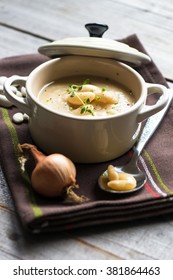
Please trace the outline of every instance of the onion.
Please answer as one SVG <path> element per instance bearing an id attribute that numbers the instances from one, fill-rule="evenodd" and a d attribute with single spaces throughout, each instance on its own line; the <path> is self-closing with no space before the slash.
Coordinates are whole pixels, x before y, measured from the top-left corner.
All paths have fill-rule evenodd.
<path id="1" fill-rule="evenodd" d="M 78 197 L 72 190 L 72 188 L 76 188 L 80 187 L 76 183 L 76 168 L 72 161 L 68 158 L 61 154 L 52 154 L 47 156 L 37 149 L 38 148 L 34 145 L 26 143 L 18 146 L 21 155 L 19 160 L 21 163 L 21 158 L 23 157 L 25 163 L 26 159 L 23 155 L 25 151 L 29 151 L 33 157 L 35 161 L 36 165 L 31 175 L 31 183 L 34 190 L 39 194 L 46 197 L 62 197 L 60 198 L 68 197 L 76 202 L 83 202 L 87 200 L 84 196 Z"/>

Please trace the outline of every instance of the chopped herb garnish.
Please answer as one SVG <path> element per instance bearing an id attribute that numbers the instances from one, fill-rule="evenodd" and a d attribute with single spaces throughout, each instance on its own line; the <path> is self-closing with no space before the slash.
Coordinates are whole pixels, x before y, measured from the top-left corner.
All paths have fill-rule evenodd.
<path id="1" fill-rule="evenodd" d="M 81 88 L 84 86 L 80 85 L 80 86 L 72 84 L 69 84 L 68 87 L 70 87 L 66 90 L 67 92 L 68 93 L 69 93 L 71 97 L 74 97 L 77 92 L 83 89 Z"/>
<path id="2" fill-rule="evenodd" d="M 103 87 L 102 90 L 102 92 L 105 92 L 106 90 L 107 89 Z"/>
<path id="3" fill-rule="evenodd" d="M 90 104 L 91 103 L 89 98 L 85 99 L 84 100 L 85 104 Z"/>
<path id="4" fill-rule="evenodd" d="M 82 90 L 83 86 L 89 84 L 89 79 L 87 79 L 83 81 L 82 85 L 69 84 L 68 86 L 68 90 L 67 88 L 66 92 L 71 95 L 69 96 L 72 97 L 77 96 L 79 100 L 80 100 L 83 105 L 79 108 L 81 108 L 81 112 L 79 113 L 83 114 L 87 112 L 91 114 L 92 115 L 94 115 L 94 109 L 92 105 L 90 105 L 91 101 L 89 98 L 87 98 L 83 100 L 81 99 L 79 94 L 77 93 L 80 92 Z M 90 92 L 95 92 L 92 90 L 90 90 Z"/>
<path id="5" fill-rule="evenodd" d="M 78 86 L 77 91 L 78 91 L 82 90 L 82 86 L 83 88 L 82 84 L 81 86 Z"/>
<path id="6" fill-rule="evenodd" d="M 74 97 L 75 95 L 75 91 L 71 91 L 70 94 L 71 97 Z"/>
<path id="7" fill-rule="evenodd" d="M 97 101 L 100 100 L 101 97 L 97 95 L 96 94 L 95 98 Z"/>
<path id="8" fill-rule="evenodd" d="M 72 98 L 75 94 L 75 92 L 81 91 L 83 87 L 83 85 L 85 85 L 89 84 L 89 79 L 87 79 L 83 81 L 82 85 L 68 84 L 69 89 L 68 87 L 67 91 L 71 96 Z M 91 90 L 92 92 L 94 91 L 92 90 Z"/>
<path id="9" fill-rule="evenodd" d="M 68 87 L 72 89 L 77 89 L 79 87 L 77 85 L 73 84 L 69 84 Z"/>
<path id="10" fill-rule="evenodd" d="M 73 109 L 73 107 L 68 105 L 68 108 L 71 112 Z"/>
<path id="11" fill-rule="evenodd" d="M 79 113 L 83 114 L 88 112 L 89 113 L 93 116 L 94 116 L 93 106 L 91 105 L 84 105 L 82 106 L 81 107 L 81 112 Z"/>
<path id="12" fill-rule="evenodd" d="M 85 80 L 84 80 L 82 84 L 85 85 L 90 83 L 90 81 L 91 80 L 87 79 Z"/>

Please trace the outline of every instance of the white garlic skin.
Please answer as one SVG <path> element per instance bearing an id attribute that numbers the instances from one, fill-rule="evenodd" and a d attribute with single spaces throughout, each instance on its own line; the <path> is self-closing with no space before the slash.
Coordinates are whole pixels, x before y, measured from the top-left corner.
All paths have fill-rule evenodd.
<path id="1" fill-rule="evenodd" d="M 12 121 L 17 124 L 23 123 L 24 119 L 24 117 L 23 113 L 17 112 L 19 113 L 15 113 L 12 118 Z"/>
<path id="2" fill-rule="evenodd" d="M 4 94 L 3 86 L 5 81 L 6 81 L 7 77 L 5 76 L 0 76 L 0 107 L 9 108 L 13 106 L 13 103 L 7 99 L 5 95 Z M 14 123 L 19 124 L 23 123 L 25 121 L 27 122 L 29 120 L 29 116 L 25 113 L 18 112 L 13 115 L 12 120 Z M 23 86 L 22 86 L 18 88 L 14 85 L 11 85 L 11 89 L 16 96 L 25 98 L 26 96 L 26 88 Z"/>
<path id="3" fill-rule="evenodd" d="M 17 112 L 19 113 L 15 113 L 12 118 L 12 121 L 17 124 L 21 124 L 21 123 L 29 121 L 29 116 L 25 113 Z"/>

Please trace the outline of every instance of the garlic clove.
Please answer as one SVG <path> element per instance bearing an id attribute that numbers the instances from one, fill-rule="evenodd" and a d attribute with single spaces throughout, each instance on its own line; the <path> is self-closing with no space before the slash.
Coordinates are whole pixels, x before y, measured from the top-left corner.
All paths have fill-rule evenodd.
<path id="1" fill-rule="evenodd" d="M 20 113 L 15 113 L 12 118 L 12 121 L 17 124 L 19 124 L 23 122 L 24 121 L 24 117 L 23 113 L 18 112 Z"/>
<path id="2" fill-rule="evenodd" d="M 0 96 L 0 107 L 9 108 L 13 106 L 13 104 L 5 97 L 7 96 L 1 95 Z"/>
<path id="3" fill-rule="evenodd" d="M 113 165 L 109 165 L 107 170 L 108 174 L 108 177 L 109 181 L 114 180 L 118 180 L 119 178 L 119 176 L 118 171 L 117 173 Z"/>

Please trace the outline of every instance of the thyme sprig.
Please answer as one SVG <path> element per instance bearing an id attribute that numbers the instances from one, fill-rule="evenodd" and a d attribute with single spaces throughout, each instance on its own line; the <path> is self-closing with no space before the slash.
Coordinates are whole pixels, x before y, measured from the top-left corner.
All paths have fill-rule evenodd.
<path id="1" fill-rule="evenodd" d="M 80 110 L 80 114 L 84 114 L 88 112 L 90 114 L 94 116 L 94 107 L 90 104 L 91 102 L 89 98 L 85 99 L 87 100 L 82 100 L 78 94 L 78 92 L 82 90 L 83 85 L 86 85 L 90 83 L 89 79 L 87 79 L 83 81 L 82 85 L 69 84 L 68 86 L 69 88 L 67 89 L 68 95 L 69 93 L 71 98 L 72 97 L 77 96 L 80 101 L 81 101 L 82 105 L 81 107 L 80 105 L 81 112 Z"/>
<path id="2" fill-rule="evenodd" d="M 76 93 L 82 90 L 83 85 L 89 84 L 89 79 L 87 79 L 83 81 L 82 85 L 69 84 L 68 86 L 69 88 L 68 87 L 67 91 L 70 95 L 70 97 L 74 97 Z"/>
<path id="3" fill-rule="evenodd" d="M 81 106 L 81 109 L 80 114 L 83 114 L 88 112 L 89 113 L 93 116 L 94 116 L 94 109 L 93 105 L 89 104 L 88 104 Z"/>
<path id="4" fill-rule="evenodd" d="M 89 98 L 88 97 L 85 101 L 84 99 L 85 104 L 79 108 L 81 108 L 81 109 L 80 113 L 83 114 L 88 112 L 89 113 L 93 116 L 94 116 L 94 109 L 93 105 L 89 104 L 91 103 Z"/>

